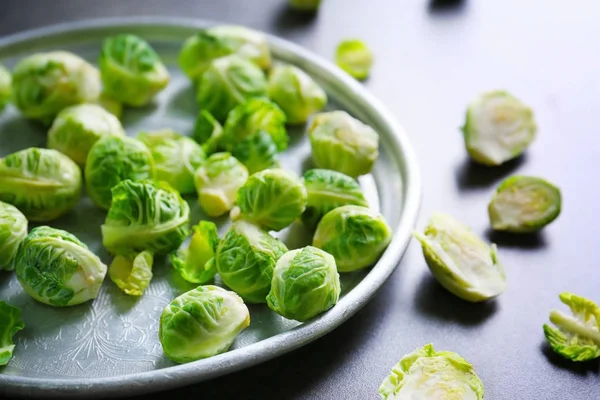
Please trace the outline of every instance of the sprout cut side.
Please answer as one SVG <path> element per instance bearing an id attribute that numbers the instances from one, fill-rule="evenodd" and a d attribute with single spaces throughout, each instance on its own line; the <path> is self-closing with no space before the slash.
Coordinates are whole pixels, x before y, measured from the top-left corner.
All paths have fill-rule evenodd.
<path id="1" fill-rule="evenodd" d="M 373 53 L 363 41 L 356 39 L 344 40 L 338 45 L 335 56 L 336 64 L 347 73 L 356 79 L 363 80 L 367 78 L 370 72 L 373 62 Z"/>

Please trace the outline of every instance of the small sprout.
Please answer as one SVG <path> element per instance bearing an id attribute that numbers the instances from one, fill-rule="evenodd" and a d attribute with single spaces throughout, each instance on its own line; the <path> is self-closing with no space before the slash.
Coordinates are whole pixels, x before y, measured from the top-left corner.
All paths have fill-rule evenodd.
<path id="1" fill-rule="evenodd" d="M 439 283 L 456 296 L 471 302 L 478 302 L 487 300 L 502 294 L 506 289 L 506 280 L 503 267 L 499 263 L 495 244 L 489 246 L 482 240 L 468 227 L 449 215 L 441 213 L 434 213 L 429 222 L 423 234 L 415 232 L 414 235 L 422 245 L 423 253 L 430 270 Z"/>
<path id="2" fill-rule="evenodd" d="M 113 115 L 118 119 L 121 119 L 123 112 L 123 106 L 121 103 L 105 92 L 102 92 L 97 100 L 91 102 L 98 105 Z"/>
<path id="3" fill-rule="evenodd" d="M 336 208 L 325 215 L 318 224 L 313 240 L 313 246 L 321 249 L 334 256 L 338 272 L 349 272 L 365 268 L 375 264 L 392 239 L 392 232 L 382 215 L 365 207 L 348 205 Z"/>
<path id="4" fill-rule="evenodd" d="M 190 210 L 186 201 L 182 199 L 178 192 L 165 182 L 123 180 L 112 189 L 112 202 L 105 223 L 101 227 L 103 243 L 107 250 L 112 254 L 125 256 L 146 250 L 156 255 L 162 255 L 167 254 L 178 249 L 189 233 Z"/>
<path id="5" fill-rule="evenodd" d="M 308 12 L 315 12 L 318 10 L 321 3 L 321 0 L 288 0 L 289 4 L 291 8 L 296 10 Z"/>
<path id="6" fill-rule="evenodd" d="M 344 111 L 333 111 L 317 114 L 314 119 L 309 129 L 309 136 L 311 144 L 313 161 L 318 168 L 336 170 L 354 178 L 369 173 L 378 157 L 379 135 L 369 126 L 352 117 Z"/>
<path id="7" fill-rule="evenodd" d="M 519 100 L 507 92 L 503 91 L 485 92 L 473 100 L 468 107 L 465 124 L 462 129 L 467 152 L 474 161 L 489 166 L 496 166 L 520 156 L 524 151 L 534 140 L 537 129 L 532 110 Z"/>
<path id="8" fill-rule="evenodd" d="M 253 174 L 260 171 L 271 168 L 276 168 L 279 166 L 278 157 L 278 149 L 271 136 L 262 129 L 254 134 L 250 135 L 234 146 L 231 154 L 246 166 L 250 174 Z"/>
<path id="9" fill-rule="evenodd" d="M 0 63 L 0 113 L 11 99 L 12 87 L 11 89 L 12 83 L 12 76 L 9 70 Z"/>
<path id="10" fill-rule="evenodd" d="M 286 253 L 279 259 L 273 272 L 271 289 L 266 299 L 270 309 L 287 318 L 302 322 L 307 321 L 333 307 L 338 301 L 340 294 L 340 285 L 339 276 L 333 256 L 315 247 L 309 246 L 302 249 L 293 250 Z"/>
<path id="11" fill-rule="evenodd" d="M 126 179 L 137 181 L 155 179 L 155 167 L 152 155 L 148 147 L 138 140 L 128 137 L 121 137 L 111 136 L 102 138 L 93 145 L 88 154 L 85 167 L 85 179 L 87 192 L 97 206 L 106 209 L 110 208 L 112 196 L 111 189 L 120 182 Z"/>
<path id="12" fill-rule="evenodd" d="M 577 296 L 571 293 L 565 292 L 559 295 L 561 302 L 568 306 L 574 316 L 570 316 L 560 311 L 554 310 L 550 313 L 550 320 L 556 327 L 546 324 L 543 325 L 544 334 L 553 351 L 568 359 L 578 362 L 587 361 L 600 357 L 600 307 L 594 302 L 583 297 Z"/>
<path id="13" fill-rule="evenodd" d="M 249 311 L 241 298 L 236 294 L 216 286 L 209 285 L 198 287 L 175 298 L 163 311 L 160 319 L 159 338 L 165 355 L 170 359 L 178 363 L 185 363 L 209 357 L 226 352 L 231 346 L 236 338 L 250 323 Z"/>
<path id="14" fill-rule="evenodd" d="M 488 207 L 488 211 L 491 224 L 494 230 L 521 233 L 533 232 L 541 229 L 552 222 L 559 216 L 561 209 L 561 193 L 559 188 L 544 179 L 526 176 L 514 176 L 506 179 L 500 184 Z"/>
<path id="15" fill-rule="evenodd" d="M 278 65 L 271 70 L 268 83 L 268 92 L 269 96 L 286 114 L 288 123 L 293 124 L 302 124 L 306 122 L 311 115 L 323 109 L 327 103 L 327 96 L 325 92 L 309 75 L 299 68 L 291 65 Z"/>
<path id="16" fill-rule="evenodd" d="M 266 303 L 266 297 L 269 292 L 275 266 L 280 257 L 288 251 L 287 246 L 258 227 L 246 221 L 241 220 L 234 222 L 227 233 L 218 245 L 214 261 L 218 272 L 224 283 L 242 297 L 247 303 Z"/>
<path id="17" fill-rule="evenodd" d="M 336 64 L 343 70 L 356 79 L 363 80 L 367 78 L 373 63 L 373 53 L 363 41 L 355 39 L 352 39 L 343 41 L 338 45 L 335 56 Z"/>
<path id="18" fill-rule="evenodd" d="M 214 257 L 219 241 L 217 227 L 213 222 L 207 221 L 200 221 L 199 224 L 193 227 L 193 233 L 188 246 L 180 248 L 177 252 L 170 254 L 170 259 L 173 266 L 181 275 L 187 281 L 192 283 L 203 284 L 213 279 L 216 273 L 216 266 L 214 262 Z"/>
<path id="19" fill-rule="evenodd" d="M 214 117 L 211 113 L 203 109 L 199 114 L 196 121 L 194 131 L 194 140 L 202 146 L 202 148 L 206 155 L 211 155 L 217 152 L 220 140 L 223 133 L 223 127 Z"/>
<path id="20" fill-rule="evenodd" d="M 109 268 L 108 272 L 111 279 L 122 291 L 131 296 L 141 296 L 145 290 L 149 285 L 153 275 L 152 270 L 153 262 L 154 258 L 152 253 L 148 251 L 143 251 L 139 253 L 127 256 L 117 255 L 114 259 Z"/>
<path id="21" fill-rule="evenodd" d="M 168 182 L 174 188 L 182 194 L 195 193 L 194 174 L 206 157 L 200 145 L 190 138 L 177 133 L 169 129 L 152 132 L 143 132 L 138 135 L 138 139 L 142 142 L 150 149 L 155 165 L 156 179 Z"/>
<path id="22" fill-rule="evenodd" d="M 237 202 L 243 218 L 258 225 L 264 229 L 278 231 L 288 226 L 300 217 L 305 208 L 307 197 L 306 190 L 300 179 L 293 173 L 280 169 L 267 169 L 251 175 L 243 186 L 237 192 Z"/>
<path id="23" fill-rule="evenodd" d="M 238 189 L 245 183 L 248 177 L 248 172 L 245 166 L 229 153 L 222 152 L 213 154 L 207 159 L 205 163 L 198 168 L 195 174 L 195 182 L 201 208 L 208 216 L 215 217 L 222 215 L 227 212 L 234 206 Z"/>
<path id="24" fill-rule="evenodd" d="M 170 79 L 168 71 L 153 48 L 143 39 L 137 36 L 129 34 L 122 34 L 104 39 L 99 60 L 99 66 L 103 85 L 106 92 L 112 97 L 123 104 L 136 107 L 144 106 L 150 102 L 155 95 L 166 87 Z"/>
<path id="25" fill-rule="evenodd" d="M 107 271 L 107 266 L 76 237 L 68 232 L 46 226 L 42 226 L 32 229 L 22 243 L 17 254 L 15 264 L 16 275 L 24 290 L 37 301 L 54 306 L 70 306 L 80 304 L 97 297 Z"/>
<path id="26" fill-rule="evenodd" d="M 21 243 L 27 235 L 28 227 L 28 222 L 26 218 L 17 208 L 10 204 L 6 203 L 0 201 L 0 270 L 12 270 L 14 267 L 13 262 L 19 247 Z"/>
<path id="27" fill-rule="evenodd" d="M 82 104 L 65 108 L 56 117 L 48 133 L 48 148 L 55 149 L 66 155 L 79 165 L 84 166 L 89 152 L 91 148 L 100 138 L 108 136 L 125 136 L 125 132 L 119 120 L 113 115 L 98 105 L 90 104 Z"/>
<path id="28" fill-rule="evenodd" d="M 21 318 L 21 312 L 19 308 L 11 305 L 4 301 L 0 301 L 0 366 L 6 365 L 12 357 L 15 346 L 13 340 L 13 336 L 19 331 L 25 328 L 25 325 Z"/>
<path id="29" fill-rule="evenodd" d="M 435 351 L 432 344 L 427 344 L 402 358 L 392 369 L 390 375 L 384 379 L 378 390 L 382 400 L 408 399 L 481 400 L 485 397 L 483 384 L 470 363 L 456 353 L 448 351 Z"/>
<path id="30" fill-rule="evenodd" d="M 81 197 L 82 183 L 82 176 L 80 168 L 68 157 L 56 150 L 35 148 L 29 148 L 11 154 L 0 160 L 0 200 L 15 206 L 31 221 L 44 222 L 53 220 L 65 214 L 73 208 Z"/>

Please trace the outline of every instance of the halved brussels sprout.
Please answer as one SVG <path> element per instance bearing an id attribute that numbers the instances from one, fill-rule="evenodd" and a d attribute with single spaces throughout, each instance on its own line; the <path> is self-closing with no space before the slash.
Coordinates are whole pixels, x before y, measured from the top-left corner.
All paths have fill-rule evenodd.
<path id="1" fill-rule="evenodd" d="M 98 99 L 92 103 L 98 105 L 113 115 L 118 119 L 121 119 L 123 112 L 123 106 L 120 102 L 115 99 L 110 95 L 103 91 L 100 95 Z"/>
<path id="2" fill-rule="evenodd" d="M 422 246 L 424 256 L 428 266 L 434 276 L 442 286 L 455 295 L 465 300 L 472 302 L 484 301 L 502 294 L 506 289 L 506 280 L 504 270 L 498 260 L 496 245 L 489 246 L 482 240 L 468 227 L 449 215 L 441 213 L 433 213 L 423 234 L 415 232 L 414 237 L 418 239 Z"/>
<path id="3" fill-rule="evenodd" d="M 30 148 L 11 154 L 0 160 L 0 200 L 15 206 L 31 221 L 42 222 L 53 220 L 63 215 L 72 209 L 80 199 L 82 186 L 82 176 L 80 168 L 69 158 L 56 150 L 35 148 Z"/>
<path id="4" fill-rule="evenodd" d="M 289 1 L 289 5 L 294 9 L 302 11 L 308 11 L 312 12 L 317 11 L 320 5 L 321 1 L 322 0 L 287 0 Z"/>
<path id="5" fill-rule="evenodd" d="M 62 109 L 72 105 L 93 101 L 99 97 L 101 85 L 98 70 L 81 58 L 71 53 L 62 51 L 46 53 L 38 53 L 22 59 L 13 70 L 12 89 L 12 99 L 17 108 L 28 118 L 37 119 L 49 124 L 52 120 Z"/>
<path id="6" fill-rule="evenodd" d="M 216 286 L 208 285 L 198 287 L 174 299 L 163 311 L 160 319 L 159 338 L 165 354 L 168 358 L 178 363 L 185 363 L 209 357 L 226 352 L 231 346 L 239 333 L 249 326 L 250 322 L 249 312 L 242 299 L 236 294 Z"/>
<path id="7" fill-rule="evenodd" d="M 211 113 L 203 109 L 199 114 L 196 121 L 194 131 L 194 140 L 198 143 L 202 145 L 202 148 L 207 155 L 213 154 L 218 151 L 219 142 L 223 133 L 223 127 L 214 117 Z"/>
<path id="8" fill-rule="evenodd" d="M 99 60 L 99 66 L 104 90 L 113 98 L 126 105 L 137 107 L 143 106 L 149 103 L 155 95 L 166 87 L 170 78 L 168 71 L 153 48 L 143 39 L 137 36 L 129 34 L 121 34 L 104 40 Z"/>
<path id="9" fill-rule="evenodd" d="M 106 209 L 110 208 L 112 197 L 111 189 L 120 182 L 126 179 L 137 181 L 155 179 L 155 167 L 152 155 L 148 147 L 138 140 L 128 137 L 112 137 L 102 137 L 93 145 L 88 154 L 85 167 L 85 179 L 87 192 L 97 206 Z"/>
<path id="10" fill-rule="evenodd" d="M 311 144 L 313 161 L 318 168 L 336 170 L 354 178 L 369 173 L 378 157 L 379 136 L 371 127 L 352 117 L 344 111 L 331 111 L 333 112 L 320 113 L 315 116 L 309 130 L 309 136 Z"/>
<path id="11" fill-rule="evenodd" d="M 36 300 L 45 304 L 56 306 L 70 306 L 80 304 L 97 297 L 107 271 L 106 265 L 94 254 L 90 251 L 86 245 L 73 235 L 65 231 L 45 226 L 34 228 L 24 240 L 19 248 L 15 262 L 16 275 L 24 290 Z"/>
<path id="12" fill-rule="evenodd" d="M 218 272 L 224 283 L 242 297 L 247 303 L 266 303 L 266 297 L 270 290 L 273 271 L 277 262 L 288 250 L 283 243 L 251 223 L 242 220 L 234 222 L 227 233 L 218 245 L 214 260 Z"/>
<path id="13" fill-rule="evenodd" d="M 557 353 L 570 360 L 579 362 L 591 360 L 600 357 L 600 307 L 592 301 L 568 292 L 560 293 L 560 298 L 561 302 L 568 306 L 574 316 L 567 315 L 562 312 L 554 310 L 550 313 L 550 320 L 556 327 L 546 324 L 543 325 L 544 334 L 551 348 Z"/>
<path id="14" fill-rule="evenodd" d="M 339 272 L 349 272 L 365 268 L 374 264 L 385 250 L 392 238 L 392 232 L 381 214 L 362 206 L 346 205 L 332 210 L 323 217 L 317 226 L 313 239 L 313 245 L 333 255 Z"/>
<path id="15" fill-rule="evenodd" d="M 270 309 L 287 318 L 302 322 L 307 321 L 331 308 L 337 303 L 341 291 L 339 278 L 334 257 L 320 249 L 310 246 L 301 249 L 293 250 L 286 253 L 279 259 L 273 272 L 271 289 L 266 299 Z"/>
<path id="16" fill-rule="evenodd" d="M 500 184 L 488 206 L 488 211 L 491 224 L 494 230 L 518 233 L 526 233 L 539 230 L 553 221 L 559 216 L 561 209 L 561 193 L 559 188 L 544 179 L 527 176 L 514 176 L 506 179 Z"/>
<path id="17" fill-rule="evenodd" d="M 305 208 L 307 197 L 306 190 L 300 179 L 292 172 L 279 169 L 267 169 L 251 175 L 246 182 L 237 192 L 237 202 L 244 219 L 254 223 L 265 229 L 278 231 L 288 226 L 300 217 Z"/>
<path id="18" fill-rule="evenodd" d="M 406 399 L 434 399 L 457 400 L 482 400 L 484 396 L 484 387 L 482 382 L 475 372 L 472 365 L 456 353 L 447 351 L 435 351 L 433 344 L 427 344 L 402 358 L 392 369 L 390 375 L 384 379 L 379 389 L 380 396 L 383 400 Z"/>
<path id="19" fill-rule="evenodd" d="M 306 122 L 311 115 L 323 109 L 327 103 L 327 96 L 324 90 L 306 73 L 297 67 L 290 65 L 278 65 L 271 70 L 268 83 L 268 92 L 269 96 L 275 103 L 281 107 L 287 117 L 287 122 L 291 124 L 301 124 Z"/>
<path id="20" fill-rule="evenodd" d="M 197 170 L 195 174 L 195 183 L 199 198 L 199 203 L 202 209 L 208 216 L 215 217 L 222 215 L 227 212 L 234 206 L 238 189 L 245 183 L 248 177 L 248 172 L 245 166 L 229 153 L 222 152 L 211 155 Z"/>
<path id="21" fill-rule="evenodd" d="M 312 169 L 305 172 L 303 179 L 307 194 L 307 203 L 306 208 L 302 216 L 302 222 L 310 229 L 315 229 L 318 223 L 326 213 L 334 209 L 346 205 L 355 205 L 368 207 L 368 203 L 358 182 L 354 179 L 342 173 L 336 171 L 323 169 Z"/>
<path id="22" fill-rule="evenodd" d="M 125 132 L 119 120 L 113 115 L 98 105 L 90 104 L 82 104 L 65 108 L 56 117 L 48 133 L 48 148 L 57 150 L 68 156 L 80 166 L 84 166 L 89 152 L 92 146 L 101 138 L 107 136 L 125 136 Z"/>
<path id="23" fill-rule="evenodd" d="M 149 285 L 153 275 L 152 269 L 154 258 L 152 253 L 148 251 L 143 251 L 137 254 L 132 254 L 128 256 L 117 255 L 113 260 L 108 270 L 109 275 L 112 281 L 124 292 L 129 295 L 136 296 L 141 296 L 145 290 Z"/>
<path id="24" fill-rule="evenodd" d="M 17 208 L 10 204 L 0 201 L 0 270 L 11 270 L 14 268 L 13 261 L 21 243 L 27 235 L 28 227 L 28 222 L 26 218 Z"/>
<path id="25" fill-rule="evenodd" d="M 170 254 L 170 259 L 174 268 L 177 270 L 186 281 L 193 283 L 203 284 L 213 279 L 216 273 L 216 266 L 214 262 L 214 257 L 219 241 L 217 227 L 213 222 L 207 221 L 200 221 L 199 224 L 193 227 L 193 233 L 189 245 L 180 249 L 176 252 Z M 213 262 L 208 263 L 212 258 Z"/>
<path id="26" fill-rule="evenodd" d="M 270 168 L 275 168 L 279 166 L 278 157 L 278 149 L 271 136 L 262 129 L 254 134 L 250 135 L 234 146 L 231 154 L 244 164 L 247 168 L 250 174 Z"/>
<path id="27" fill-rule="evenodd" d="M 230 111 L 238 105 L 251 98 L 258 97 L 267 97 L 267 83 L 265 75 L 261 69 L 251 62 L 234 54 L 212 61 L 209 67 L 203 75 L 200 81 L 197 97 L 200 109 L 208 111 L 219 121 L 224 121 Z"/>
<path id="28" fill-rule="evenodd" d="M 373 54 L 366 44 L 362 41 L 357 39 L 343 40 L 337 47 L 335 59 L 338 66 L 354 78 L 361 80 L 366 79 L 368 76 L 373 63 Z"/>
<path id="29" fill-rule="evenodd" d="M 172 186 L 182 194 L 189 194 L 195 192 L 194 173 L 206 158 L 205 154 L 200 145 L 190 138 L 177 133 L 169 129 L 152 132 L 143 132 L 138 135 L 138 139 L 146 145 L 151 151 L 155 164 L 156 179 L 168 182 Z"/>
<path id="30" fill-rule="evenodd" d="M 2 111 L 11 98 L 12 88 L 11 89 L 12 83 L 12 76 L 9 70 L 5 68 L 1 63 L 0 66 L 0 111 Z"/>
<path id="31" fill-rule="evenodd" d="M 13 336 L 19 331 L 25 328 L 25 325 L 21 318 L 21 312 L 19 308 L 11 305 L 4 301 L 0 301 L 0 366 L 6 365 L 13 355 L 13 351 L 15 347 L 13 340 Z"/>
<path id="32" fill-rule="evenodd" d="M 466 115 L 466 120 L 462 129 L 467 152 L 474 161 L 489 166 L 496 166 L 519 156 L 534 141 L 537 128 L 532 110 L 519 100 L 507 92 L 503 91 L 494 91 L 481 94 L 470 103 Z"/>
<path id="33" fill-rule="evenodd" d="M 104 245 L 109 252 L 116 255 L 128 255 L 146 250 L 156 255 L 167 254 L 179 248 L 189 233 L 190 210 L 186 201 L 182 199 L 179 193 L 165 182 L 146 181 L 136 182 L 128 179 L 120 182 L 112 190 L 112 202 L 105 221 L 101 228 Z"/>

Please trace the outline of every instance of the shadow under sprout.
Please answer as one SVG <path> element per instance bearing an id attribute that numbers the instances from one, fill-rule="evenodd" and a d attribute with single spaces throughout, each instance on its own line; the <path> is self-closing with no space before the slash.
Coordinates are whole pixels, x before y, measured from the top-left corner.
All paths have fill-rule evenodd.
<path id="1" fill-rule="evenodd" d="M 540 350 L 552 365 L 558 368 L 563 369 L 581 376 L 585 376 L 589 374 L 600 375 L 600 360 L 598 359 L 582 362 L 575 362 L 561 356 L 553 351 L 546 341 L 545 341 L 540 344 Z"/>
<path id="2" fill-rule="evenodd" d="M 465 8 L 467 1 L 465 0 L 430 0 L 428 7 L 428 11 L 431 13 L 439 13 L 458 12 Z"/>
<path id="3" fill-rule="evenodd" d="M 467 157 L 458 167 L 455 173 L 458 186 L 460 190 L 467 190 L 487 188 L 493 185 L 514 172 L 518 168 L 526 163 L 526 156 L 522 155 L 499 166 L 491 167 L 479 164 Z"/>
<path id="4" fill-rule="evenodd" d="M 273 24 L 273 26 L 277 32 L 286 33 L 309 26 L 316 20 L 317 12 L 300 11 L 292 9 L 285 1 L 275 13 Z"/>
<path id="5" fill-rule="evenodd" d="M 489 241 L 495 243 L 500 247 L 524 249 L 541 249 L 547 246 L 545 235 L 541 231 L 522 234 L 517 234 L 506 232 L 493 231 L 490 227 L 485 233 L 485 235 Z"/>

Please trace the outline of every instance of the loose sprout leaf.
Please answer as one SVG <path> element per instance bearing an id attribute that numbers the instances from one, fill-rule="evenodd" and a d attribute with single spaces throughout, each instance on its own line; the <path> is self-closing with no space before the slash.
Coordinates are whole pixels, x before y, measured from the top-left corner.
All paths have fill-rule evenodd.
<path id="1" fill-rule="evenodd" d="M 213 279 L 216 273 L 216 266 L 214 262 L 208 262 L 214 260 L 214 256 L 219 242 L 217 227 L 213 222 L 207 221 L 200 221 L 198 225 L 194 226 L 189 245 L 179 249 L 177 252 L 170 254 L 170 259 L 173 266 L 187 282 L 203 284 Z"/>
<path id="2" fill-rule="evenodd" d="M 148 251 L 142 251 L 142 252 L 128 256 L 117 255 L 113 260 L 109 268 L 108 272 L 111 279 L 122 291 L 129 295 L 136 296 L 141 296 L 145 290 L 149 285 L 153 275 L 152 270 L 153 262 L 154 258 L 152 253 Z"/>
<path id="3" fill-rule="evenodd" d="M 337 47 L 335 59 L 338 66 L 354 78 L 361 80 L 366 79 L 368 76 L 373 63 L 373 54 L 366 44 L 363 41 L 355 39 L 349 39 L 341 42 Z"/>
<path id="4" fill-rule="evenodd" d="M 276 145 L 272 138 L 267 132 L 261 130 L 243 139 L 233 147 L 232 154 L 235 157 L 247 167 L 249 173 L 253 174 L 260 171 L 271 168 L 276 168 L 279 166 L 278 157 L 278 150 Z"/>
<path id="5" fill-rule="evenodd" d="M 201 145 L 203 150 L 207 155 L 211 155 L 217 152 L 218 148 L 223 132 L 223 127 L 214 117 L 211 113 L 203 109 L 199 114 L 196 121 L 194 129 L 194 140 Z"/>
<path id="6" fill-rule="evenodd" d="M 0 270 L 13 270 L 13 261 L 17 253 L 19 247 L 21 243 L 27 235 L 28 226 L 28 222 L 25 216 L 15 207 L 9 204 L 0 201 Z"/>
<path id="7" fill-rule="evenodd" d="M 9 70 L 0 63 L 0 113 L 11 99 L 12 89 L 12 76 Z"/>
<path id="8" fill-rule="evenodd" d="M 13 336 L 19 331 L 25 328 L 25 325 L 21 318 L 21 313 L 20 309 L 7 303 L 4 301 L 0 301 L 0 366 L 6 365 L 12 357 L 15 346 L 13 340 Z"/>

